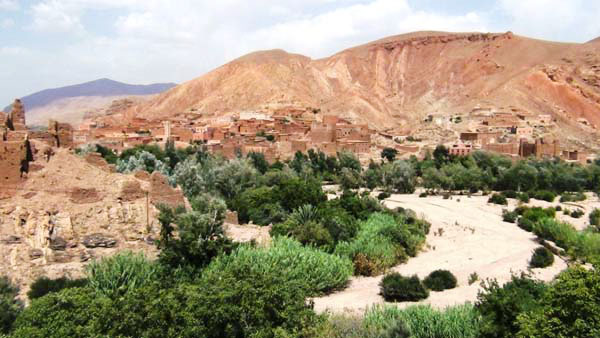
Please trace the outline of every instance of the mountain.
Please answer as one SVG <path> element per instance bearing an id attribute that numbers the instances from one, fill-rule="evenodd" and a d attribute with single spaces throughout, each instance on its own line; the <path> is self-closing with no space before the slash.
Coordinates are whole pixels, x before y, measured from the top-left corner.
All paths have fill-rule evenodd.
<path id="1" fill-rule="evenodd" d="M 176 86 L 174 83 L 161 83 L 146 85 L 134 85 L 123 83 L 108 79 L 101 79 L 93 81 L 64 87 L 43 90 L 39 92 L 21 98 L 27 112 L 27 118 L 32 121 L 41 119 L 36 117 L 39 114 L 44 114 L 44 111 L 53 111 L 58 109 L 62 109 L 66 106 L 74 106 L 72 101 L 83 103 L 79 105 L 77 109 L 85 111 L 87 109 L 97 109 L 99 103 L 109 104 L 112 100 L 122 98 L 128 96 L 141 96 L 157 94 Z M 12 105 L 8 105 L 4 110 L 6 112 L 10 111 Z M 85 100 L 90 101 L 91 105 L 87 106 Z M 58 102 L 58 108 L 51 105 Z M 93 98 L 88 100 L 85 98 Z"/>
<path id="2" fill-rule="evenodd" d="M 326 113 L 336 113 L 357 121 L 366 122 L 378 129 L 407 128 L 431 113 L 449 114 L 467 113 L 477 106 L 491 106 L 525 110 L 537 114 L 552 114 L 558 120 L 572 124 L 579 118 L 585 118 L 592 124 L 600 126 L 600 44 L 572 44 L 537 40 L 515 35 L 510 32 L 498 34 L 486 33 L 417 32 L 386 38 L 345 50 L 326 58 L 313 60 L 308 57 L 279 50 L 256 52 L 232 61 L 200 77 L 175 87 L 146 102 L 134 106 L 126 112 L 125 117 L 163 118 L 173 114 L 192 110 L 210 113 L 250 110 L 269 110 L 284 106 L 315 107 Z"/>

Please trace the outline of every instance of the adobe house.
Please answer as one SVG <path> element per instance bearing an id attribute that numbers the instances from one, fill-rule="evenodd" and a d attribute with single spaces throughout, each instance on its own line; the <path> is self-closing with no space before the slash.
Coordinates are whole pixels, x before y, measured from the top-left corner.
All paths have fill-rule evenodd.
<path id="1" fill-rule="evenodd" d="M 19 131 L 7 131 L 4 136 L 0 140 L 0 188 L 3 186 L 8 186 L 20 182 L 29 169 L 29 162 L 33 160 L 32 152 L 30 146 L 27 134 L 27 132 Z"/>
<path id="2" fill-rule="evenodd" d="M 473 150 L 473 146 L 470 144 L 459 143 L 455 144 L 452 144 L 448 149 L 450 155 L 459 156 L 466 156 L 470 154 Z"/>
<path id="3" fill-rule="evenodd" d="M 335 142 L 336 136 L 336 131 L 331 124 L 321 124 L 314 122 L 311 127 L 309 134 L 310 139 L 312 143 Z"/>
<path id="4" fill-rule="evenodd" d="M 470 142 L 474 144 L 483 145 L 493 143 L 495 143 L 497 139 L 501 136 L 501 132 L 464 132 L 460 134 L 460 139 L 463 143 L 466 142 Z"/>

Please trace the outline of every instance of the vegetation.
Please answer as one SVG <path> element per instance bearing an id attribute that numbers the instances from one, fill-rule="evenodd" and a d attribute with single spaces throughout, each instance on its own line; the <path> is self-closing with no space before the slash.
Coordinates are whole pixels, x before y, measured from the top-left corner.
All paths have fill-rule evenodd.
<path id="1" fill-rule="evenodd" d="M 514 337 L 519 330 L 519 326 L 516 321 L 519 315 L 526 312 L 531 311 L 539 307 L 538 301 L 545 292 L 546 286 L 541 282 L 532 279 L 526 275 L 517 276 L 513 275 L 510 281 L 501 287 L 496 280 L 488 280 L 482 284 L 483 290 L 479 292 L 475 308 L 481 316 L 481 322 L 480 329 L 482 337 L 488 337 L 505 338 Z"/>
<path id="2" fill-rule="evenodd" d="M 214 260 L 204 273 L 217 275 L 221 273 L 237 272 L 241 273 L 264 274 L 278 274 L 290 282 L 298 282 L 306 288 L 305 293 L 312 296 L 329 292 L 345 287 L 352 273 L 352 263 L 349 259 L 329 254 L 310 247 L 304 247 L 295 240 L 283 237 L 276 237 L 270 248 L 255 248 L 248 246 L 242 246 L 229 255 L 220 257 Z"/>
<path id="3" fill-rule="evenodd" d="M 503 195 L 501 194 L 495 193 L 489 198 L 488 203 L 490 203 L 502 205 L 507 205 L 508 203 L 506 197 Z"/>
<path id="4" fill-rule="evenodd" d="M 0 334 L 9 333 L 15 320 L 21 311 L 22 305 L 16 298 L 18 291 L 17 287 L 14 286 L 7 277 L 0 277 Z"/>
<path id="5" fill-rule="evenodd" d="M 595 227 L 595 229 L 600 230 L 600 209 L 594 208 L 596 209 L 593 209 L 589 216 L 589 222 L 591 226 Z"/>
<path id="6" fill-rule="evenodd" d="M 380 293 L 386 301 L 398 302 L 409 301 L 418 301 L 422 299 L 426 299 L 430 294 L 419 278 L 415 275 L 411 277 L 405 277 L 398 273 L 390 273 L 384 277 L 380 283 Z"/>
<path id="7" fill-rule="evenodd" d="M 554 256 L 552 252 L 548 249 L 544 247 L 537 247 L 534 251 L 530 260 L 530 267 L 535 268 L 544 268 L 550 266 L 554 263 Z"/>
<path id="8" fill-rule="evenodd" d="M 577 193 L 566 193 L 561 195 L 560 200 L 561 203 L 568 202 L 575 202 L 582 201 L 586 200 L 586 196 L 584 193 L 580 192 L 575 192 Z"/>
<path id="9" fill-rule="evenodd" d="M 34 281 L 30 286 L 30 289 L 27 293 L 27 297 L 31 300 L 42 297 L 49 293 L 53 292 L 57 292 L 67 288 L 82 287 L 87 286 L 87 279 L 70 279 L 65 277 L 61 277 L 56 279 L 51 279 L 45 276 L 41 276 Z"/>
<path id="10" fill-rule="evenodd" d="M 400 309 L 394 306 L 376 306 L 371 308 L 365 313 L 364 326 L 374 331 L 378 330 L 386 332 L 379 337 L 404 337 L 427 338 L 432 337 L 451 338 L 455 337 L 460 338 L 472 338 L 479 337 L 479 316 L 476 310 L 470 304 L 466 304 L 447 308 L 443 310 L 437 310 L 428 305 L 419 305 L 411 306 L 405 309 Z M 405 335 L 398 335 L 398 332 L 403 332 Z"/>
<path id="11" fill-rule="evenodd" d="M 135 289 L 140 288 L 151 283 L 157 279 L 157 265 L 147 260 L 143 254 L 135 254 L 131 252 L 122 252 L 110 257 L 101 259 L 100 261 L 95 261 L 86 266 L 86 273 L 89 286 L 98 293 L 111 298 L 117 298 Z"/>
<path id="12" fill-rule="evenodd" d="M 514 211 L 503 210 L 502 213 L 503 221 L 511 223 L 515 223 L 519 215 Z"/>
<path id="13" fill-rule="evenodd" d="M 425 236 L 429 229 L 428 224 L 404 214 L 393 215 L 381 213 L 374 213 L 365 221 L 360 224 L 360 229 L 354 240 L 347 242 L 341 242 L 336 246 L 335 253 L 349 258 L 354 262 L 355 274 L 371 276 L 383 273 L 386 269 L 399 263 L 416 254 L 425 241 Z"/>
<path id="14" fill-rule="evenodd" d="M 457 280 L 455 276 L 451 272 L 447 270 L 435 270 L 428 275 L 423 281 L 423 284 L 429 289 L 433 291 L 442 291 L 448 289 L 454 289 L 457 285 Z"/>

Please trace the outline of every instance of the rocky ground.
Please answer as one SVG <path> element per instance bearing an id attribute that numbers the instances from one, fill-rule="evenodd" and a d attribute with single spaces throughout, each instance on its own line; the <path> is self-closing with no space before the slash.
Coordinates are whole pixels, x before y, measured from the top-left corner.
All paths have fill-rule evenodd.
<path id="1" fill-rule="evenodd" d="M 159 225 L 156 218 L 158 212 L 152 203 L 184 201 L 181 192 L 168 188 L 160 176 L 143 173 L 128 175 L 116 173 L 100 158 L 92 156 L 87 159 L 74 155 L 65 149 L 56 149 L 56 153 L 47 163 L 45 158 L 39 158 L 32 164 L 28 179 L 19 187 L 1 187 L 5 190 L 11 189 L 14 196 L 0 200 L 0 254 L 3 258 L 0 267 L 0 275 L 7 275 L 20 286 L 22 295 L 26 292 L 28 284 L 37 277 L 43 275 L 55 278 L 62 276 L 80 276 L 86 263 L 94 259 L 124 250 L 142 251 L 153 257 L 157 251 L 154 242 L 159 232 Z"/>

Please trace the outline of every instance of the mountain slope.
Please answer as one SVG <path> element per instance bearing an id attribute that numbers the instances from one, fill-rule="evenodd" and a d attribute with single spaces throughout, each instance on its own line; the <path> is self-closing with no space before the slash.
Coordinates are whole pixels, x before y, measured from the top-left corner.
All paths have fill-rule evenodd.
<path id="1" fill-rule="evenodd" d="M 278 50 L 253 53 L 235 60 L 191 81 L 187 82 L 129 110 L 126 117 L 140 116 L 153 119 L 191 110 L 210 113 L 249 110 L 271 110 L 281 106 L 319 107 L 324 113 L 336 113 L 357 121 L 367 122 L 376 129 L 411 126 L 428 114 L 436 112 L 444 114 L 467 113 L 475 106 L 517 107 L 539 114 L 551 114 L 567 123 L 583 117 L 595 125 L 600 125 L 600 100 L 595 99 L 600 90 L 595 78 L 600 63 L 594 55 L 598 55 L 599 44 L 565 44 L 532 39 L 511 34 L 418 32 L 386 38 L 345 50 L 330 57 L 318 60 Z"/>
<path id="2" fill-rule="evenodd" d="M 146 85 L 132 85 L 123 83 L 108 79 L 100 79 L 94 81 L 58 88 L 48 89 L 20 98 L 28 111 L 36 108 L 45 106 L 58 100 L 77 97 L 109 97 L 120 96 L 143 95 L 150 95 L 160 93 L 177 85 L 173 83 L 162 83 Z M 10 105 L 3 110 L 10 111 L 11 107 Z"/>

